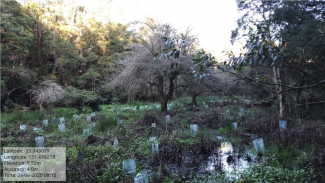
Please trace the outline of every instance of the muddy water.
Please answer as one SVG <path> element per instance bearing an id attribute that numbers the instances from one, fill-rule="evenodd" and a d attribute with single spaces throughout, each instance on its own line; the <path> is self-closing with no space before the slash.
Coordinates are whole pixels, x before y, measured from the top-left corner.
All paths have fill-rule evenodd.
<path id="1" fill-rule="evenodd" d="M 249 167 L 249 160 L 253 155 L 251 154 L 248 159 L 247 156 L 240 156 L 238 153 L 234 152 L 233 145 L 229 142 L 223 142 L 218 150 L 218 154 L 210 156 L 205 168 L 205 170 L 212 173 L 213 172 L 219 169 L 226 173 L 227 176 L 233 178 L 239 178 L 240 174 L 246 169 Z"/>
<path id="2" fill-rule="evenodd" d="M 261 163 L 260 159 L 257 156 L 257 155 L 250 152 L 246 152 L 239 154 L 235 147 L 229 142 L 225 141 L 225 136 L 217 136 L 218 139 L 223 141 L 217 151 L 212 154 L 214 155 L 209 156 L 208 161 L 201 164 L 199 174 L 201 173 L 208 172 L 214 174 L 214 173 L 218 173 L 220 171 L 224 172 L 227 177 L 231 179 L 238 179 L 245 169 L 249 168 L 250 164 L 253 163 Z M 246 135 L 253 139 L 257 138 L 257 135 L 252 134 L 248 134 Z"/>
<path id="3" fill-rule="evenodd" d="M 234 147 L 231 143 L 226 140 L 227 136 L 215 136 L 222 141 L 221 146 L 214 152 L 209 156 L 207 161 L 202 161 L 204 162 L 199 163 L 199 167 L 193 165 L 197 163 L 194 163 L 198 157 L 190 154 L 183 154 L 182 159 L 182 165 L 172 164 L 168 164 L 170 173 L 183 174 L 187 174 L 184 172 L 190 172 L 194 171 L 195 173 L 194 178 L 204 177 L 207 174 L 218 174 L 222 172 L 225 176 L 232 180 L 240 178 L 242 173 L 253 163 L 256 164 L 260 164 L 264 162 L 263 157 L 262 159 L 255 154 L 247 151 L 242 152 L 238 153 L 240 147 Z M 257 138 L 257 135 L 251 134 L 246 134 L 252 141 Z"/>

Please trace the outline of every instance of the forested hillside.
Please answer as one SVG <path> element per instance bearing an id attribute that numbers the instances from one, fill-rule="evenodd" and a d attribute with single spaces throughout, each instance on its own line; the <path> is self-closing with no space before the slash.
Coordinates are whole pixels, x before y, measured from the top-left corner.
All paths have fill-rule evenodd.
<path id="1" fill-rule="evenodd" d="M 111 91 L 103 86 L 107 83 L 117 68 L 117 61 L 127 56 L 130 51 L 129 45 L 137 41 L 133 32 L 127 31 L 127 25 L 108 22 L 97 22 L 94 15 L 87 14 L 87 7 L 82 7 L 68 1 L 27 2 L 25 7 L 15 1 L 2 1 L 1 6 L 1 85 L 2 110 L 11 110 L 16 106 L 39 107 L 35 98 L 36 93 L 40 88 L 43 81 L 51 80 L 62 86 L 64 86 L 69 93 L 74 92 L 73 99 L 67 97 L 72 101 L 63 100 L 66 102 L 56 101 L 61 105 L 83 105 L 87 106 L 91 103 L 110 101 Z M 56 95 L 54 93 L 47 95 Z"/>

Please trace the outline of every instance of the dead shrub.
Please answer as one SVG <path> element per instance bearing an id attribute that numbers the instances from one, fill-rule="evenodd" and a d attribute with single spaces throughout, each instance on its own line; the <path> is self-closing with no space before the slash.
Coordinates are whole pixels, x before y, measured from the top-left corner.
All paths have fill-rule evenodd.
<path id="1" fill-rule="evenodd" d="M 61 100 L 65 96 L 66 92 L 66 91 L 62 86 L 58 84 L 53 81 L 49 80 L 45 80 L 45 81 L 39 83 L 39 85 L 32 90 L 32 95 L 35 101 L 40 105 L 44 105 L 57 102 Z"/>

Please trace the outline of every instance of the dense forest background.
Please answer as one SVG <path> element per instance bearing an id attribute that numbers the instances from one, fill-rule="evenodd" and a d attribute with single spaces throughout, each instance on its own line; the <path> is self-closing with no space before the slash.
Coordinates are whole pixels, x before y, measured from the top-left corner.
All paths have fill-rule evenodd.
<path id="1" fill-rule="evenodd" d="M 97 22 L 94 14 L 90 15 L 87 11 L 86 7 L 77 6 L 74 2 L 64 1 L 29 2 L 24 6 L 15 1 L 2 1 L 1 6 L 1 85 L 2 110 L 9 110 L 14 107 L 23 106 L 33 107 L 36 103 L 34 96 L 35 92 L 41 87 L 40 83 L 51 80 L 64 87 L 68 90 L 71 95 L 66 96 L 63 103 L 58 102 L 58 105 L 68 105 L 77 104 L 82 106 L 86 106 L 92 103 L 105 102 L 110 102 L 112 97 L 111 91 L 103 86 L 109 79 L 114 72 L 118 68 L 117 61 L 125 57 L 132 50 L 127 46 L 136 42 L 135 34 L 127 30 L 127 25 L 117 24 L 109 22 Z"/>
<path id="2" fill-rule="evenodd" d="M 247 43 L 243 48 L 240 53 L 226 52 L 228 59 L 224 60 L 217 60 L 203 50 L 195 53 L 198 46 L 198 40 L 188 32 L 178 33 L 178 38 L 191 43 L 186 48 L 192 47 L 184 55 L 195 61 L 194 65 L 198 65 L 201 76 L 211 75 L 214 82 L 206 83 L 205 87 L 190 87 L 197 82 L 189 79 L 195 73 L 190 70 L 181 70 L 172 81 L 173 85 L 172 91 L 165 100 L 159 99 L 164 95 L 150 92 L 152 87 L 137 80 L 143 76 L 140 71 L 135 73 L 138 85 L 132 88 L 122 87 L 116 88 L 119 84 L 123 85 L 122 80 L 116 81 L 123 68 L 127 68 L 126 60 L 130 58 L 138 58 L 135 54 L 148 54 L 149 60 L 167 50 L 161 48 L 159 41 L 153 41 L 158 35 L 174 37 L 177 31 L 170 27 L 164 29 L 164 24 L 160 24 L 151 19 L 135 22 L 125 25 L 111 22 L 101 16 L 102 21 L 97 21 L 103 9 L 95 13 L 88 11 L 87 7 L 78 5 L 73 1 L 46 1 L 42 2 L 26 1 L 24 5 L 14 1 L 2 1 L 1 7 L 1 111 L 10 111 L 15 108 L 25 107 L 40 108 L 51 108 L 55 106 L 73 106 L 98 108 L 99 104 L 118 102 L 124 102 L 136 99 L 155 99 L 167 104 L 170 98 L 186 94 L 191 95 L 195 104 L 195 97 L 207 91 L 220 94 L 246 96 L 279 106 L 279 118 L 284 118 L 285 114 L 292 114 L 299 115 L 296 107 L 303 106 L 304 111 L 308 109 L 310 105 L 323 105 L 325 100 L 324 85 L 325 55 L 324 34 L 325 30 L 324 19 L 324 3 L 311 1 L 279 2 L 268 2 L 238 1 L 238 10 L 243 15 L 238 21 L 238 28 L 231 33 L 231 40 L 235 42 L 244 37 Z M 136 31 L 129 28 L 134 25 L 141 27 Z M 144 76 L 154 80 L 155 75 Z M 203 68 L 208 70 L 202 75 Z M 163 88 L 168 90 L 171 85 Z M 207 59 L 212 64 L 206 64 Z M 206 59 L 201 56 L 209 55 Z M 119 62 L 124 59 L 124 63 Z"/>

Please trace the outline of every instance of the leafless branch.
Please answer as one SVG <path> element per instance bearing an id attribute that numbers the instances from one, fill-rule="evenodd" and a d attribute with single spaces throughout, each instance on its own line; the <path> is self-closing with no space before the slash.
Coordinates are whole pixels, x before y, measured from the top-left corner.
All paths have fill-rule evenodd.
<path id="1" fill-rule="evenodd" d="M 12 93 L 11 92 L 15 91 L 15 90 L 20 88 L 21 87 L 16 87 L 18 88 L 15 88 L 7 92 L 8 96 Z"/>
<path id="2" fill-rule="evenodd" d="M 52 102 L 56 102 L 63 98 L 66 93 L 65 89 L 60 85 L 51 80 L 47 80 L 42 82 L 35 88 L 35 89 L 31 91 L 33 96 L 37 103 L 42 104 L 47 104 Z"/>

